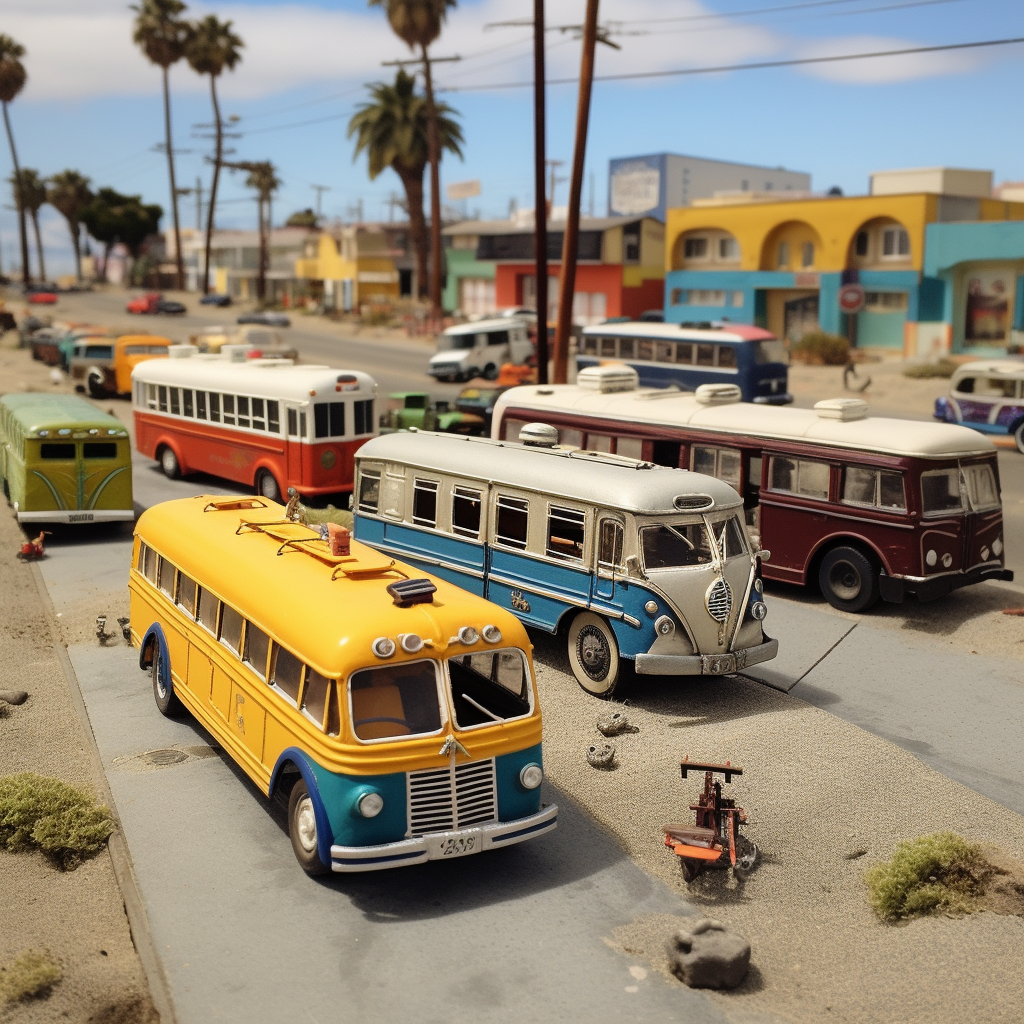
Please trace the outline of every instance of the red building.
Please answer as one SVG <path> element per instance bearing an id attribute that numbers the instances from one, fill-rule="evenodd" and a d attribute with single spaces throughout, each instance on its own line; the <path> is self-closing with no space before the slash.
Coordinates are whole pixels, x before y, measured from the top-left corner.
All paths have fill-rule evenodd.
<path id="1" fill-rule="evenodd" d="M 620 316 L 636 317 L 645 310 L 664 308 L 664 224 L 653 218 L 614 217 L 610 218 L 580 218 L 573 320 L 584 326 Z M 536 287 L 532 220 L 521 225 L 516 221 L 466 221 L 446 228 L 448 289 L 451 305 L 469 312 L 489 312 L 483 309 L 469 308 L 468 296 L 493 296 L 493 309 L 521 306 L 536 307 Z M 564 223 L 552 221 L 548 226 L 549 290 L 548 321 L 556 319 Z"/>

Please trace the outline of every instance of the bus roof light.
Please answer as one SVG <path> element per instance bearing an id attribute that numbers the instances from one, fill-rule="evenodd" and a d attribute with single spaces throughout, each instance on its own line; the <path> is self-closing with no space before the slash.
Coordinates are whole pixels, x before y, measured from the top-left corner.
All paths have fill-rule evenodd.
<path id="1" fill-rule="evenodd" d="M 698 385 L 694 396 L 697 402 L 704 405 L 728 404 L 742 401 L 742 393 L 740 387 L 734 384 L 718 383 Z"/>
<path id="2" fill-rule="evenodd" d="M 578 387 L 602 393 L 609 393 L 638 390 L 639 384 L 639 377 L 636 370 L 626 365 L 617 363 L 586 367 L 580 370 L 577 376 L 576 382 Z"/>
<path id="3" fill-rule="evenodd" d="M 552 448 L 558 444 L 559 437 L 557 428 L 544 423 L 528 423 L 521 428 L 518 439 L 522 444 L 534 447 Z"/>
<path id="4" fill-rule="evenodd" d="M 677 495 L 674 499 L 673 503 L 675 508 L 681 511 L 703 511 L 714 507 L 714 500 L 710 495 L 695 493 L 696 494 Z"/>
<path id="5" fill-rule="evenodd" d="M 424 578 L 404 580 L 390 584 L 386 588 L 395 605 L 399 607 L 407 607 L 422 603 L 432 603 L 436 587 L 434 583 Z"/>
<path id="6" fill-rule="evenodd" d="M 867 418 L 868 412 L 868 405 L 863 399 L 851 398 L 833 398 L 815 403 L 814 409 L 818 417 L 848 422 Z"/>
<path id="7" fill-rule="evenodd" d="M 419 635 L 412 633 L 406 634 L 399 634 L 399 640 L 403 650 L 407 653 L 414 654 L 419 652 L 424 646 L 425 642 Z"/>
<path id="8" fill-rule="evenodd" d="M 496 626 L 492 624 L 488 624 L 483 627 L 482 632 L 483 639 L 489 643 L 499 643 L 502 639 L 502 635 L 500 629 Z"/>
<path id="9" fill-rule="evenodd" d="M 374 640 L 371 646 L 373 653 L 379 658 L 384 659 L 389 658 L 395 653 L 396 647 L 395 641 L 385 635 Z"/>

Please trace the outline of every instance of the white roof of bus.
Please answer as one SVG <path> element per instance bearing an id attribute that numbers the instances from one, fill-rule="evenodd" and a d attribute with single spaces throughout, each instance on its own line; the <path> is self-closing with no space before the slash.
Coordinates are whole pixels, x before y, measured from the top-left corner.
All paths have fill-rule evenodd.
<path id="1" fill-rule="evenodd" d="M 845 421 L 820 416 L 815 410 L 737 402 L 709 405 L 697 401 L 693 394 L 661 389 L 644 389 L 606 393 L 571 385 L 540 387 L 533 385 L 512 388 L 499 397 L 492 422 L 497 433 L 505 410 L 512 407 L 530 411 L 526 419 L 542 421 L 546 410 L 612 419 L 631 424 L 641 423 L 685 427 L 731 434 L 743 434 L 772 439 L 799 440 L 811 443 L 897 455 L 941 458 L 992 452 L 992 442 L 977 431 L 956 425 L 877 417 Z"/>
<path id="2" fill-rule="evenodd" d="M 376 394 L 377 383 L 374 378 L 364 372 L 332 368 L 325 365 L 291 364 L 276 360 L 249 360 L 243 363 L 229 361 L 221 357 L 193 356 L 186 358 L 156 358 L 139 363 L 132 371 L 132 379 L 157 384 L 223 391 L 234 391 L 308 402 L 314 391 L 317 398 L 331 398 L 356 393 Z M 355 377 L 359 390 L 336 392 L 338 376 Z"/>
<path id="3" fill-rule="evenodd" d="M 710 476 L 634 460 L 573 450 L 526 446 L 515 442 L 499 442 L 489 439 L 418 431 L 387 434 L 369 439 L 358 451 L 357 460 L 405 464 L 426 471 L 443 473 L 581 503 L 639 512 L 661 513 L 686 511 L 674 506 L 676 496 L 706 494 L 712 498 L 717 508 L 735 508 L 742 500 L 732 487 Z"/>
<path id="4" fill-rule="evenodd" d="M 585 327 L 582 333 L 587 336 L 640 337 L 662 340 L 697 341 L 741 341 L 776 340 L 776 336 L 767 331 L 745 325 L 734 325 L 735 329 L 723 326 L 695 327 L 687 324 L 641 321 L 620 321 Z"/>

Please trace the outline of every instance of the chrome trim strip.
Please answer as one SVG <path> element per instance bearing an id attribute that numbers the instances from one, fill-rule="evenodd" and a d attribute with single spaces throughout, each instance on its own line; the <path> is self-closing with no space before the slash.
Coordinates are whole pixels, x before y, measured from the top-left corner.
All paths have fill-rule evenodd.
<path id="1" fill-rule="evenodd" d="M 590 606 L 588 600 L 582 600 L 532 585 L 492 572 L 489 577 L 489 581 L 511 587 L 554 600 L 558 600 L 579 607 L 586 608 Z"/>
<path id="2" fill-rule="evenodd" d="M 134 509 L 130 510 L 88 510 L 70 509 L 71 510 L 33 511 L 18 511 L 17 516 L 18 522 L 58 522 L 62 523 L 85 522 L 133 521 L 135 517 Z"/>

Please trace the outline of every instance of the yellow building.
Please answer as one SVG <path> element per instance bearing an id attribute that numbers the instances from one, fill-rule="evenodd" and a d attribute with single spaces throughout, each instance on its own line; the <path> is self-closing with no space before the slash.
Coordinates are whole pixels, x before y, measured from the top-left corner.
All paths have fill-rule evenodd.
<path id="1" fill-rule="evenodd" d="M 991 184 L 964 175 L 984 176 L 988 172 L 961 172 L 954 184 L 985 194 L 954 195 L 923 191 L 850 197 L 809 195 L 778 200 L 772 192 L 724 195 L 668 211 L 666 231 L 666 321 L 727 320 L 757 324 L 793 342 L 812 329 L 853 335 L 859 347 L 900 349 L 909 355 L 935 348 L 935 335 L 948 350 L 948 326 L 942 322 L 942 284 L 924 276 L 926 225 L 937 222 L 1024 220 L 1024 203 L 990 199 Z M 838 307 L 838 292 L 843 283 L 859 282 L 865 290 L 865 303 L 853 329 Z M 886 172 L 872 176 L 872 188 L 878 193 L 900 187 L 907 172 Z M 950 187 L 942 168 L 918 173 L 912 184 L 925 190 L 936 176 L 935 188 Z"/>
<path id="2" fill-rule="evenodd" d="M 321 231 L 307 240 L 303 257 L 295 261 L 295 277 L 309 281 L 312 293 L 319 295 L 327 306 L 350 311 L 371 302 L 392 301 L 399 297 L 399 277 L 385 233 L 353 225 L 334 230 Z"/>

